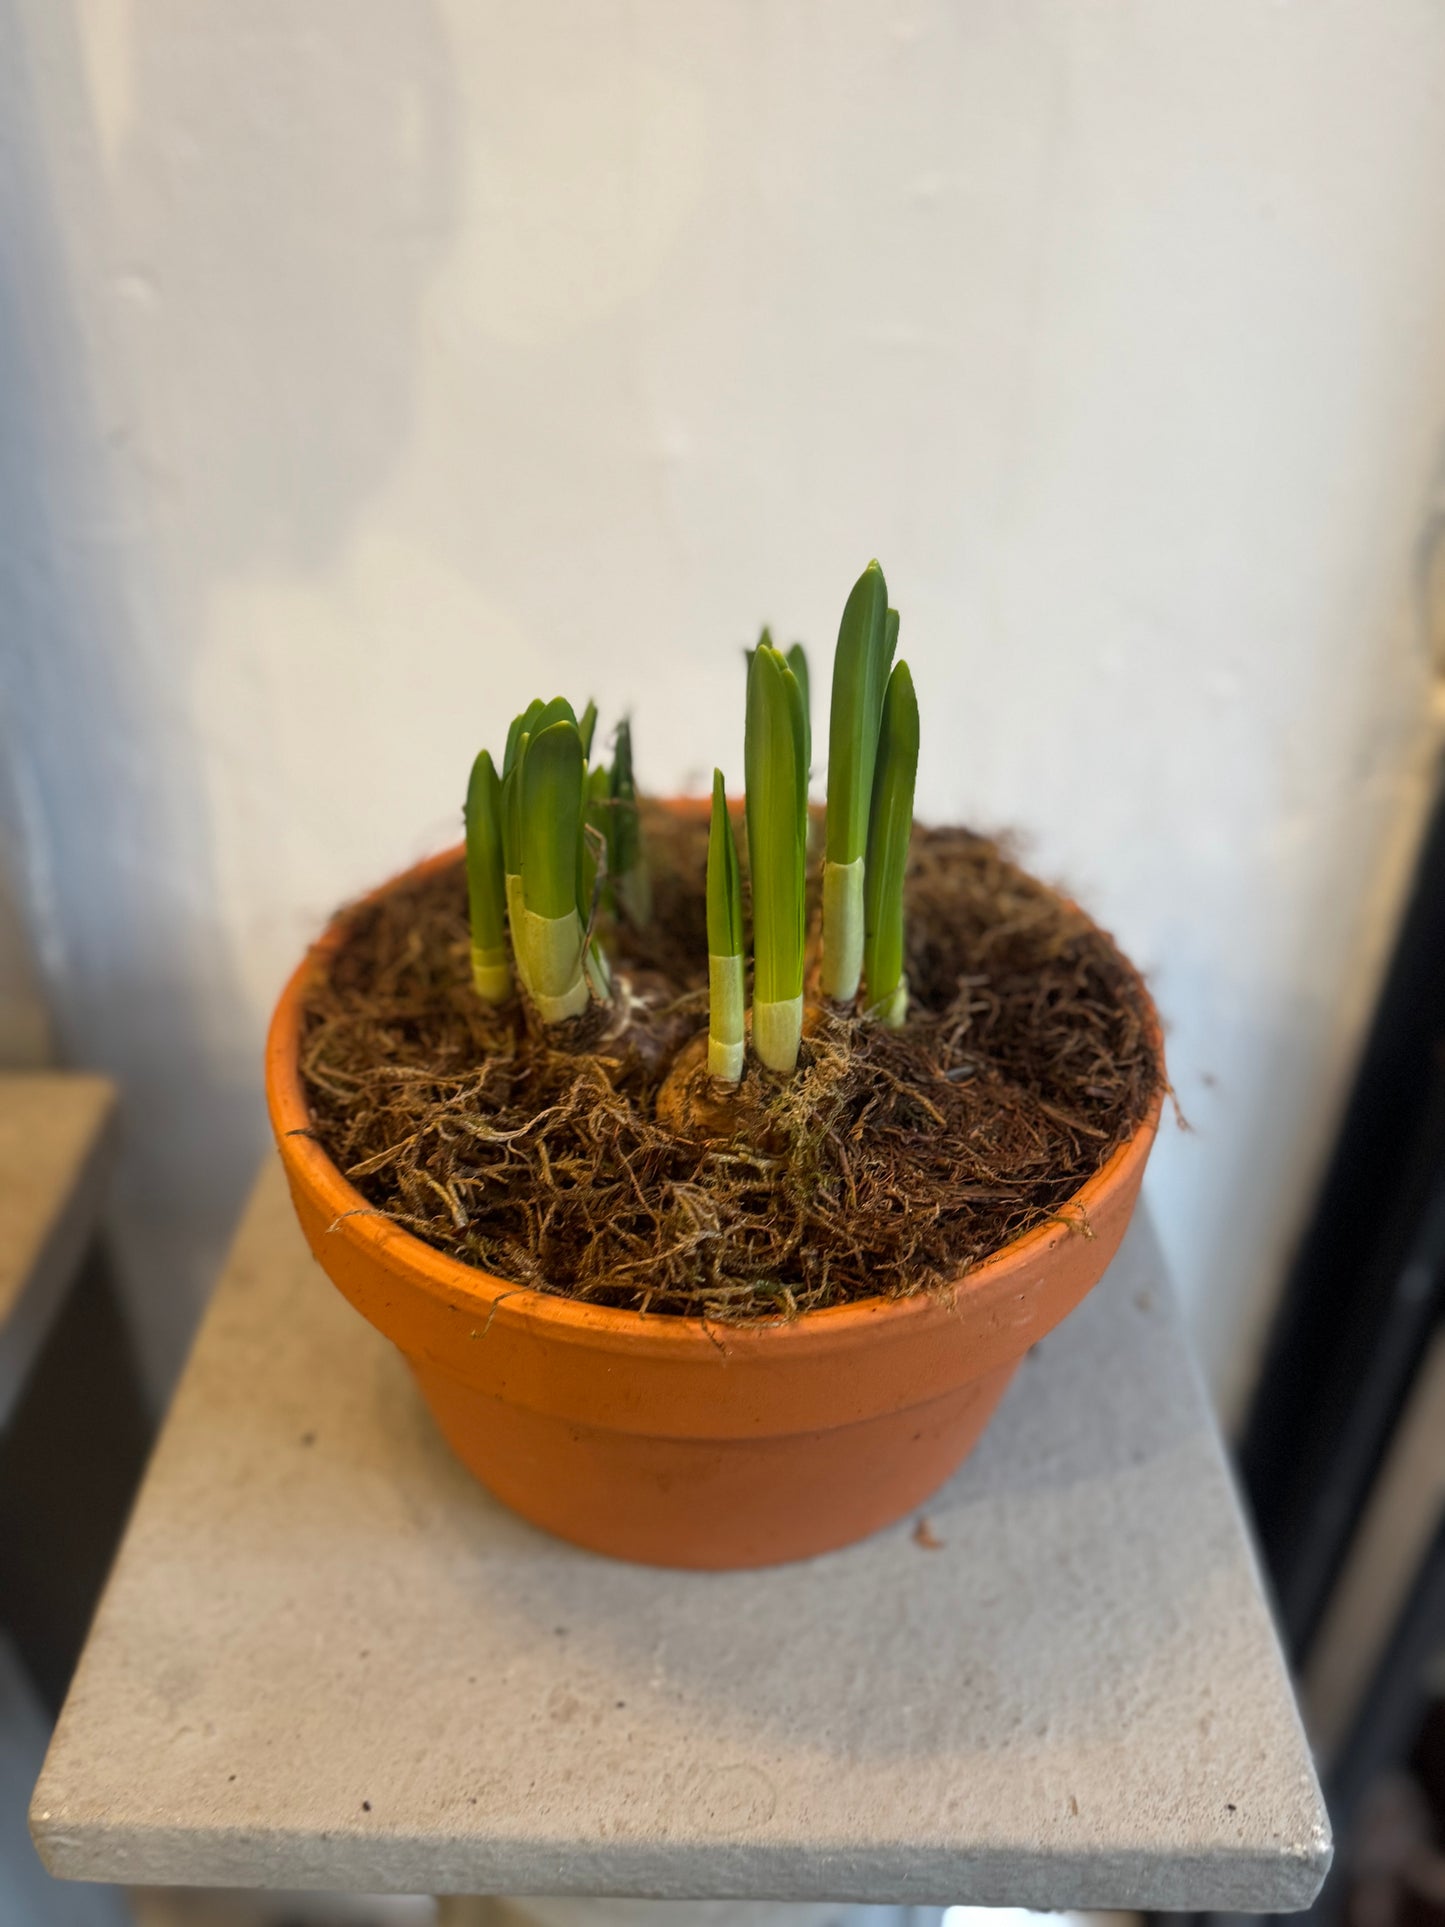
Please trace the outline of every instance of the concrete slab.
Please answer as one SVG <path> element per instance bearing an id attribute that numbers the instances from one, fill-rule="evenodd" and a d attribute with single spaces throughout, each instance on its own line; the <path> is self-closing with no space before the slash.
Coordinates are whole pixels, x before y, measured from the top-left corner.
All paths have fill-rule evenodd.
<path id="1" fill-rule="evenodd" d="M 10 1927 L 136 1927 L 123 1895 L 110 1887 L 64 1885 L 50 1878 L 41 1866 L 25 1827 L 26 1804 L 50 1734 L 50 1720 L 37 1698 L 10 1642 L 0 1633 L 0 1919 Z"/>
<path id="2" fill-rule="evenodd" d="M 279 1170 L 267 1169 L 199 1336 L 31 1806 L 45 1864 L 70 1878 L 447 1893 L 623 1895 L 1242 1911 L 1302 1909 L 1317 1891 L 1331 1855 L 1327 1821 L 1224 1462 L 1147 1223 L 1139 1224 L 1104 1284 L 1025 1364 L 984 1446 L 925 1513 L 846 1552 L 765 1573 L 710 1575 L 641 1570 L 582 1553 L 530 1529 L 479 1490 L 446 1454 L 399 1359 L 326 1284 L 293 1226 Z"/>
<path id="3" fill-rule="evenodd" d="M 108 1079 L 76 1072 L 0 1074 L 0 1427 L 6 1421 L 94 1229 L 110 1161 L 115 1089 Z"/>

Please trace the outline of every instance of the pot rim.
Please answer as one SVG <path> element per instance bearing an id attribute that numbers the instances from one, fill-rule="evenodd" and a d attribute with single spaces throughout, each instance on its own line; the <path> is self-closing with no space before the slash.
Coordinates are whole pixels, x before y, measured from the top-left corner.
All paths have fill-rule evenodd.
<path id="1" fill-rule="evenodd" d="M 412 1284 L 452 1304 L 493 1319 L 549 1327 L 557 1336 L 615 1347 L 716 1345 L 725 1333 L 727 1351 L 762 1340 L 836 1339 L 885 1315 L 896 1322 L 930 1321 L 941 1311 L 957 1311 L 959 1299 L 999 1290 L 1023 1275 L 1063 1237 L 1077 1235 L 1106 1195 L 1131 1183 L 1149 1156 L 1169 1087 L 1165 1077 L 1142 1120 L 1057 1212 L 961 1274 L 946 1296 L 923 1290 L 906 1297 L 868 1297 L 787 1317 L 722 1324 L 702 1318 L 603 1306 L 508 1281 L 440 1251 L 399 1224 L 379 1214 L 311 1133 L 311 1114 L 299 1063 L 304 993 L 313 975 L 341 944 L 350 917 L 398 886 L 460 861 L 465 845 L 455 844 L 424 858 L 339 909 L 290 974 L 273 1011 L 265 1048 L 265 1089 L 271 1126 L 292 1183 L 303 1183 L 320 1209 L 330 1214 L 330 1229 L 366 1251 L 389 1273 L 405 1273 Z M 1140 992 L 1149 1032 L 1163 1064 L 1162 1028 L 1144 980 L 1123 952 L 1114 946 Z"/>

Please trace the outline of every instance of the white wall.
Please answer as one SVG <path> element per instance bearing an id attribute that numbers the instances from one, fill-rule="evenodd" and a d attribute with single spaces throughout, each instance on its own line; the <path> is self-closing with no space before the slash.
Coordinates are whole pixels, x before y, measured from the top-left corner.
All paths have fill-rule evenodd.
<path id="1" fill-rule="evenodd" d="M 923 811 L 1021 831 L 1036 868 L 1071 885 L 1152 973 L 1190 1134 L 1165 1133 L 1150 1189 L 1217 1388 L 1234 1405 L 1329 1126 L 1423 796 L 1431 675 L 1411 604 L 1411 568 L 1445 424 L 1445 11 L 1425 0 L 947 1 L 592 6 L 462 0 L 0 0 L 0 557 L 7 742 L 30 847 L 30 899 L 65 1050 L 126 1079 L 130 1135 L 121 1234 L 155 1375 L 170 1371 L 263 1141 L 257 1050 L 286 966 L 335 901 L 452 834 L 470 755 L 538 687 L 633 705 L 643 777 L 665 789 L 741 764 L 740 647 L 763 617 L 827 654 L 843 592 L 871 553 L 885 560 L 924 708 Z"/>

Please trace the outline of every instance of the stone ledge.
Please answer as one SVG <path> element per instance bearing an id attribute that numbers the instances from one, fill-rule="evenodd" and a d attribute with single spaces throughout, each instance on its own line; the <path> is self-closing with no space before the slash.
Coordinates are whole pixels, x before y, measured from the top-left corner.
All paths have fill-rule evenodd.
<path id="1" fill-rule="evenodd" d="M 55 1737 L 32 1809 L 32 1829 L 51 1871 L 78 1879 L 358 1890 L 1001 1904 L 1030 1906 L 1286 1912 L 1311 1902 L 1331 1857 L 1328 1824 L 1225 1464 L 1146 1220 L 1087 1304 L 1030 1356 L 975 1459 L 914 1519 L 845 1552 L 761 1573 L 694 1575 L 628 1567 L 577 1551 L 525 1526 L 470 1481 L 443 1449 L 397 1355 L 329 1288 L 295 1230 L 279 1169 L 267 1168 L 197 1342 Z"/>
<path id="2" fill-rule="evenodd" d="M 6 1422 L 94 1230 L 111 1161 L 116 1089 L 107 1078 L 77 1073 L 0 1073 L 0 1427 Z"/>

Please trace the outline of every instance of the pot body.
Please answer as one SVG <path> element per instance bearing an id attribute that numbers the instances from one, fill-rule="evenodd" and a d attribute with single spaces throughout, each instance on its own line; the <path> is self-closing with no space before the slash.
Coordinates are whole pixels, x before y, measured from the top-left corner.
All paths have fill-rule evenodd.
<path id="1" fill-rule="evenodd" d="M 1074 1308 L 1107 1268 L 1127 1228 L 1157 1126 L 1160 1103 L 1054 1222 L 1034 1229 L 964 1276 L 951 1293 L 843 1305 L 776 1324 L 728 1327 L 591 1306 L 508 1284 L 446 1256 L 369 1210 L 312 1136 L 298 1055 L 307 982 L 341 937 L 335 926 L 301 964 L 279 1000 L 267 1046 L 267 1092 L 272 1122 L 303 1232 L 323 1269 L 356 1309 L 401 1349 L 442 1432 L 459 1459 L 504 1502 L 538 1525 L 599 1552 L 641 1562 L 706 1569 L 767 1565 L 838 1548 L 908 1513 L 953 1471 L 976 1442 L 1027 1350 Z"/>

